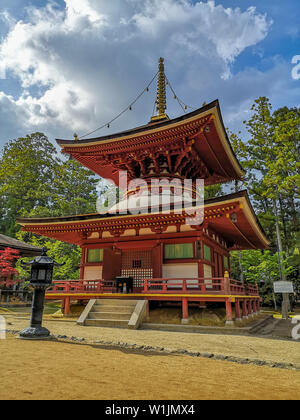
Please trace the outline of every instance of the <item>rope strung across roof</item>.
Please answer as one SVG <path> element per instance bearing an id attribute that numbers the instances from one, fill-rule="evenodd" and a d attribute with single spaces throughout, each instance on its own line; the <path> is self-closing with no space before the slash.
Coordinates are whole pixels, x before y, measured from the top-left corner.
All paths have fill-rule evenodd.
<path id="1" fill-rule="evenodd" d="M 83 135 L 79 137 L 76 133 L 74 136 L 75 140 L 79 140 L 89 136 L 102 129 L 106 127 L 110 128 L 111 124 L 119 118 L 126 112 L 129 110 L 131 111 L 136 102 L 140 99 L 145 92 L 149 92 L 149 88 L 158 76 L 157 87 L 157 94 L 152 115 L 153 115 L 156 107 L 158 114 L 157 116 L 152 116 L 151 121 L 163 119 L 168 119 L 168 116 L 164 113 L 167 107 L 166 102 L 166 86 L 168 86 L 173 94 L 174 99 L 177 101 L 185 113 L 188 108 L 193 109 L 197 109 L 190 106 L 186 105 L 183 101 L 179 99 L 171 85 L 165 74 L 164 67 L 164 59 L 160 57 L 159 64 L 159 70 L 155 75 L 150 82 L 136 98 L 127 107 L 111 120 L 99 127 L 94 130 Z"/>

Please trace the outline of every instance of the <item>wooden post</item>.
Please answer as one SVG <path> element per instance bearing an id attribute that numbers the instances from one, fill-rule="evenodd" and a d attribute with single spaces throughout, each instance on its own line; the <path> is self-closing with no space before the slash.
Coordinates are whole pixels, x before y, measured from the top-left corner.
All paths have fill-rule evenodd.
<path id="1" fill-rule="evenodd" d="M 260 312 L 260 308 L 261 310 L 260 305 L 260 301 L 258 298 L 257 303 L 257 310 L 259 314 Z"/>
<path id="2" fill-rule="evenodd" d="M 70 297 L 66 297 L 65 299 L 64 306 L 64 315 L 69 315 L 70 311 Z"/>
<path id="3" fill-rule="evenodd" d="M 248 316 L 251 317 L 253 316 L 252 309 L 252 307 L 251 300 L 248 300 Z"/>
<path id="4" fill-rule="evenodd" d="M 163 292 L 167 292 L 167 282 L 169 281 L 165 280 L 162 280 L 162 284 L 163 282 L 162 287 Z"/>
<path id="5" fill-rule="evenodd" d="M 246 299 L 243 299 L 242 305 L 243 319 L 248 319 L 247 301 Z"/>
<path id="6" fill-rule="evenodd" d="M 185 298 L 183 298 L 182 301 L 182 318 L 181 323 L 183 324 L 187 324 L 189 320 L 188 305 L 188 300 Z"/>
<path id="7" fill-rule="evenodd" d="M 283 293 L 282 310 L 282 319 L 288 319 L 289 315 L 289 309 L 288 311 L 289 305 L 289 294 L 287 293 Z"/>
<path id="8" fill-rule="evenodd" d="M 230 294 L 230 280 L 228 271 L 225 271 L 224 276 L 224 291 L 226 294 Z"/>
<path id="9" fill-rule="evenodd" d="M 237 321 L 241 321 L 241 314 L 240 307 L 240 303 L 239 299 L 236 299 L 235 306 L 235 316 L 236 314 L 235 320 Z"/>
<path id="10" fill-rule="evenodd" d="M 143 292 L 148 292 L 148 279 L 145 279 L 144 282 L 144 288 Z"/>
<path id="11" fill-rule="evenodd" d="M 226 302 L 226 324 L 224 324 L 230 326 L 234 325 L 232 314 L 232 310 L 231 299 L 226 299 L 225 304 Z"/>

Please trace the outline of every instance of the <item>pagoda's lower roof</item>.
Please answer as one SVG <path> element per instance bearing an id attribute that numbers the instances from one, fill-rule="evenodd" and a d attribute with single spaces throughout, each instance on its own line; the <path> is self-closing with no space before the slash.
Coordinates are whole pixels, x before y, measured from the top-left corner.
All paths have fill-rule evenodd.
<path id="1" fill-rule="evenodd" d="M 174 209 L 167 213 L 163 211 L 154 213 L 132 214 L 88 214 L 49 218 L 42 218 L 18 219 L 18 223 L 27 231 L 40 235 L 75 244 L 83 245 L 89 242 L 89 238 L 94 238 L 94 233 L 100 233 L 100 238 L 104 237 L 102 232 L 109 232 L 110 236 L 104 241 L 124 241 L 128 240 L 126 232 L 135 230 L 141 232 L 148 228 L 153 232 L 153 236 L 157 238 L 157 234 L 165 235 L 169 226 L 178 226 L 178 235 L 187 234 L 188 229 L 184 229 L 185 234 L 180 227 L 186 225 L 186 221 L 189 216 L 188 208 L 180 214 Z M 189 234 L 195 233 L 202 230 L 204 226 L 212 229 L 227 241 L 230 249 L 264 249 L 268 247 L 269 243 L 251 205 L 247 191 L 242 191 L 237 193 L 211 199 L 205 201 L 204 212 L 204 220 L 201 225 L 191 226 Z M 142 234 L 136 238 L 142 239 Z"/>

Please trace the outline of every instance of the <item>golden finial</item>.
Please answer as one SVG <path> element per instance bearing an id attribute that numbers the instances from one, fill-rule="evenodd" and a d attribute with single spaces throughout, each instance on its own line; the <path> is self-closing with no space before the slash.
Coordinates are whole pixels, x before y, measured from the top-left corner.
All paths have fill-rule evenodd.
<path id="1" fill-rule="evenodd" d="M 159 62 L 159 72 L 158 77 L 157 86 L 156 105 L 157 115 L 151 118 L 151 121 L 155 121 L 163 119 L 169 119 L 169 118 L 165 112 L 167 107 L 166 102 L 166 80 L 164 68 L 164 59 L 160 57 Z"/>
<path id="2" fill-rule="evenodd" d="M 77 133 L 74 133 L 74 140 L 77 141 L 79 140 Z"/>

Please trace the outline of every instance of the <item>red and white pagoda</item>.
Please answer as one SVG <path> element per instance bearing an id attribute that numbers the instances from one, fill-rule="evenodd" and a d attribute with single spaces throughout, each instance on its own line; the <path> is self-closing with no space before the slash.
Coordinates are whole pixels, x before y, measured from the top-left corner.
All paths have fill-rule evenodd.
<path id="1" fill-rule="evenodd" d="M 144 189 L 150 188 L 152 181 L 158 182 L 156 193 L 156 211 L 151 211 L 143 204 L 134 215 L 128 209 L 128 203 L 134 194 L 141 193 L 141 187 L 127 191 L 120 203 L 114 207 L 114 212 L 89 214 L 50 218 L 18 219 L 23 229 L 32 233 L 79 245 L 82 249 L 80 281 L 57 284 L 46 298 L 63 299 L 66 314 L 69 310 L 70 300 L 105 299 L 111 297 L 123 299 L 134 298 L 153 300 L 182 302 L 182 322 L 188 321 L 188 303 L 193 302 L 222 302 L 226 304 L 227 322 L 232 322 L 232 303 L 235 303 L 235 314 L 237 319 L 259 312 L 260 299 L 256 285 L 246 285 L 230 278 L 230 250 L 266 249 L 269 243 L 258 221 L 246 191 L 239 192 L 205 201 L 203 219 L 197 224 L 186 224 L 189 213 L 186 208 L 181 213 L 177 211 L 176 188 L 171 187 L 170 211 L 164 211 L 164 182 L 192 180 L 191 197 L 196 197 L 195 181 L 203 178 L 205 186 L 243 179 L 244 172 L 236 158 L 225 130 L 219 105 L 217 100 L 195 111 L 170 120 L 166 113 L 165 77 L 162 58 L 158 80 L 157 115 L 146 125 L 116 134 L 85 140 L 57 140 L 63 153 L 70 156 L 103 178 L 112 180 L 118 187 L 120 183 L 120 175 L 126 171 L 129 182 L 138 178 L 144 182 Z M 120 276 L 134 277 L 133 293 L 116 293 L 114 279 Z"/>

